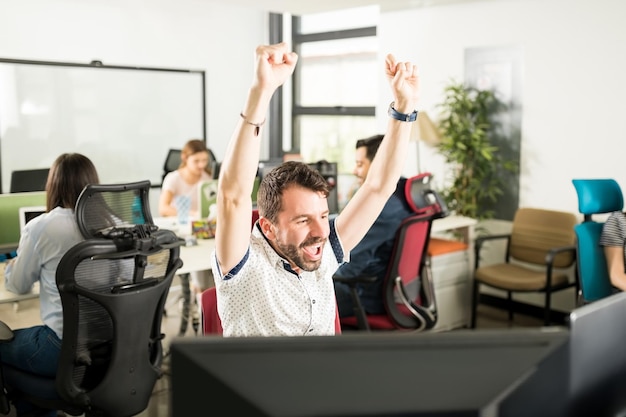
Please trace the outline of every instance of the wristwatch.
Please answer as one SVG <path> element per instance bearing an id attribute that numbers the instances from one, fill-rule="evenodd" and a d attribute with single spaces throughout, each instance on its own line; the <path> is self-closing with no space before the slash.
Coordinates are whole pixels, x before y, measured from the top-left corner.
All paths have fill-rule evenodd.
<path id="1" fill-rule="evenodd" d="M 416 121 L 418 113 L 418 111 L 416 110 L 409 114 L 406 114 L 398 112 L 394 107 L 395 102 L 391 102 L 389 106 L 388 113 L 389 116 L 399 121 L 412 122 Z"/>

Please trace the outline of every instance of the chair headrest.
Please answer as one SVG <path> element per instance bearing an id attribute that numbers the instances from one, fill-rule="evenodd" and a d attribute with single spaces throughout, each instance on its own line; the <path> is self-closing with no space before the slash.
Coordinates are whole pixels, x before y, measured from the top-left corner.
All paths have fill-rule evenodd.
<path id="1" fill-rule="evenodd" d="M 441 197 L 430 186 L 430 182 L 432 178 L 432 173 L 426 172 L 406 179 L 405 188 L 405 198 L 409 206 L 415 213 L 420 214 L 430 213 L 439 217 L 444 217 L 449 214 L 447 206 Z"/>
<path id="2" fill-rule="evenodd" d="M 613 179 L 573 179 L 572 181 L 578 196 L 579 212 L 585 215 L 608 213 L 622 210 L 624 205 L 623 195 L 619 184 Z"/>
<path id="3" fill-rule="evenodd" d="M 132 183 L 120 184 L 88 184 L 81 193 L 76 203 L 75 214 L 79 229 L 85 239 L 101 237 L 111 231 L 115 234 L 118 230 L 132 228 L 138 225 L 152 226 L 154 225 L 149 207 L 149 200 L 148 195 L 150 187 L 150 181 L 146 180 Z"/>

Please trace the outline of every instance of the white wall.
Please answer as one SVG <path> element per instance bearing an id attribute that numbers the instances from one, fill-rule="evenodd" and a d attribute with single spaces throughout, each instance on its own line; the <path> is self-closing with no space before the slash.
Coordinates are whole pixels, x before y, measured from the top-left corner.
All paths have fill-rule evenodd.
<path id="1" fill-rule="evenodd" d="M 520 194 L 520 205 L 577 211 L 577 202 L 571 179 L 575 177 L 612 177 L 626 187 L 626 171 L 620 149 L 626 109 L 626 56 L 623 52 L 626 34 L 622 21 L 626 13 L 626 2 L 619 0 L 501 0 L 426 7 L 383 13 L 379 27 L 381 59 L 389 51 L 402 60 L 413 60 L 419 64 L 422 80 L 422 108 L 436 117 L 436 105 L 443 100 L 443 87 L 452 77 L 462 81 L 464 48 L 513 45 L 523 49 L 522 156 Z M 204 69 L 207 75 L 207 141 L 221 160 L 240 110 L 251 76 L 254 46 L 267 41 L 267 14 L 258 10 L 199 0 L 175 2 L 160 0 L 0 0 L 0 58 L 85 62 L 98 59 L 107 64 Z M 422 168 L 442 177 L 443 164 L 439 156 L 422 146 Z M 384 130 L 386 118 L 386 107 L 391 98 L 385 84 L 381 90 L 379 117 Z M 187 138 L 172 138 L 173 146 L 182 144 Z"/>
<path id="2" fill-rule="evenodd" d="M 197 0 L 174 1 L 156 0 L 0 0 L 0 58 L 87 63 L 97 59 L 108 65 L 190 69 L 206 71 L 207 142 L 221 160 L 226 146 L 239 115 L 252 76 L 255 45 L 268 42 L 267 12 Z M 189 138 L 172 138 L 172 147 L 181 147 Z M 162 166 L 163 159 L 154 162 Z"/>
<path id="3" fill-rule="evenodd" d="M 626 12 L 626 2 L 619 0 L 510 0 L 506 1 L 490 1 L 389 12 L 382 14 L 379 29 L 381 54 L 394 53 L 399 60 L 412 60 L 419 64 L 422 83 L 422 106 L 432 117 L 437 114 L 436 105 L 442 101 L 444 85 L 452 78 L 462 81 L 464 72 L 464 52 L 465 48 L 498 46 L 520 46 L 523 51 L 522 122 L 520 206 L 532 206 L 577 212 L 577 199 L 571 180 L 578 177 L 613 177 L 626 188 L 626 169 L 622 143 L 625 138 L 624 122 L 626 118 L 626 53 L 626 26 L 622 23 Z M 432 172 L 438 177 L 443 176 L 440 155 L 426 155 L 422 152 L 422 170 Z M 387 87 L 383 87 L 381 101 L 385 106 L 389 100 Z M 383 120 L 386 116 L 383 108 L 378 113 Z"/>

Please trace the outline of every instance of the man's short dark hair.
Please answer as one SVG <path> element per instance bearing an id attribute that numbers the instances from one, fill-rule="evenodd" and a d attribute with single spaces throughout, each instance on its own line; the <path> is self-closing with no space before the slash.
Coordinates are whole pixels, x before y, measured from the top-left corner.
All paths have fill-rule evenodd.
<path id="1" fill-rule="evenodd" d="M 330 190 L 328 183 L 324 177 L 316 170 L 312 168 L 307 164 L 299 161 L 289 161 L 283 163 L 263 176 L 257 195 L 257 205 L 260 215 L 266 218 L 273 223 L 277 222 L 278 214 L 282 209 L 282 197 L 284 190 L 292 186 L 299 186 L 313 191 L 322 193 L 326 197 L 328 197 Z"/>
<path id="2" fill-rule="evenodd" d="M 356 145 L 356 149 L 362 147 L 366 147 L 366 156 L 369 161 L 372 161 L 383 139 L 384 135 L 376 135 L 371 137 L 357 140 Z"/>

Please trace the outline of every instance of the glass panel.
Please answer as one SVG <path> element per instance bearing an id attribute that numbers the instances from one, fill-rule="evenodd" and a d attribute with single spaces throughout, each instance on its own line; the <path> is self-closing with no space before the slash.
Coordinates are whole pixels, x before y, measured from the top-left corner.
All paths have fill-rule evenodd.
<path id="1" fill-rule="evenodd" d="M 301 134 L 301 154 L 303 161 L 310 163 L 324 160 L 338 163 L 337 196 L 340 211 L 347 201 L 356 184 L 354 175 L 352 174 L 355 163 L 355 146 L 357 140 L 378 134 L 375 117 L 367 116 L 296 116 L 295 121 L 298 130 Z"/>
<path id="2" fill-rule="evenodd" d="M 314 106 L 330 107 L 337 106 L 375 106 L 378 95 L 377 88 L 378 80 L 377 76 L 382 70 L 382 65 L 378 65 L 378 42 L 376 37 L 363 37 L 330 41 L 310 42 L 302 44 L 300 55 L 299 73 L 300 77 L 299 88 L 300 95 L 297 99 L 300 105 L 305 107 Z"/>
<path id="3" fill-rule="evenodd" d="M 373 6 L 368 6 L 321 13 L 309 14 L 301 16 L 301 34 L 308 34 L 367 27 L 377 26 L 379 18 L 379 6 L 375 5 Z"/>
<path id="4" fill-rule="evenodd" d="M 355 146 L 357 140 L 377 134 L 375 117 L 365 116 L 326 116 L 313 115 L 309 116 L 298 116 L 294 119 L 301 138 L 301 145 L 300 154 L 305 162 L 316 162 L 320 160 L 326 160 L 330 162 L 337 162 L 339 174 L 349 174 L 353 172 L 355 157 Z"/>

